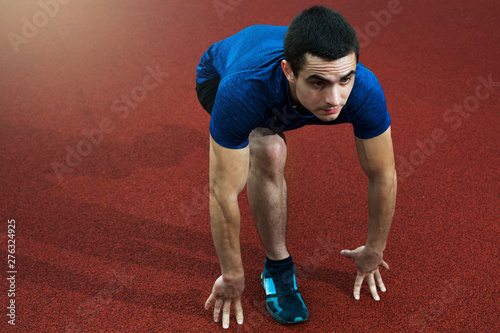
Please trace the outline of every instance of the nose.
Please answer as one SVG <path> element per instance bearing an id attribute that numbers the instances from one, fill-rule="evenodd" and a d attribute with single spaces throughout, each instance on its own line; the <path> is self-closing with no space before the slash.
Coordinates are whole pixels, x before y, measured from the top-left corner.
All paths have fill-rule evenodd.
<path id="1" fill-rule="evenodd" d="M 327 103 L 329 105 L 335 106 L 339 106 L 341 101 L 340 87 L 339 89 L 338 85 L 334 85 L 331 89 L 327 90 L 325 97 L 325 103 Z"/>

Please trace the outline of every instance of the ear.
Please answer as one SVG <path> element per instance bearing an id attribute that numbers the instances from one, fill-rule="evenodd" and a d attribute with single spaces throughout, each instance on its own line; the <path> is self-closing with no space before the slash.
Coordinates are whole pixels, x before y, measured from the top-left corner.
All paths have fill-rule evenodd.
<path id="1" fill-rule="evenodd" d="M 282 60 L 281 65 L 281 67 L 285 75 L 290 83 L 295 83 L 295 80 L 294 75 L 292 69 L 290 65 L 286 60 Z"/>

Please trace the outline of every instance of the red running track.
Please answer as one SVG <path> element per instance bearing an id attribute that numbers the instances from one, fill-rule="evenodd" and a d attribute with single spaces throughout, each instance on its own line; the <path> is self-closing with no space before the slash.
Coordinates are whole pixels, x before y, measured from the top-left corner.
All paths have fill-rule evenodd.
<path id="1" fill-rule="evenodd" d="M 7 273 L 7 221 L 15 219 L 16 265 L 15 298 L 7 296 L 11 284 L 1 279 L 1 331 L 40 332 L 214 332 L 223 330 L 202 307 L 220 270 L 211 241 L 207 204 L 208 117 L 198 104 L 194 91 L 195 66 L 207 46 L 251 24 L 288 25 L 294 15 L 314 1 L 206 1 L 152 0 L 64 1 L 56 7 L 53 1 L 1 1 L 0 20 L 0 164 L 2 273 Z M 379 302 L 372 301 L 366 288 L 358 302 L 351 295 L 355 274 L 353 263 L 340 256 L 340 250 L 362 245 L 367 228 L 366 181 L 357 161 L 350 125 L 305 128 L 288 133 L 289 153 L 287 176 L 290 200 L 289 246 L 297 265 L 300 289 L 310 309 L 310 321 L 288 328 L 275 323 L 265 311 L 263 290 L 258 282 L 264 257 L 243 193 L 242 197 L 242 248 L 247 281 L 244 295 L 245 325 L 237 326 L 233 318 L 229 331 L 248 332 L 498 332 L 500 275 L 499 256 L 499 44 L 499 2 L 482 0 L 432 1 L 351 1 L 321 2 L 336 7 L 359 31 L 362 44 L 361 61 L 376 73 L 386 94 L 392 118 L 399 182 L 397 209 L 385 257 L 392 269 L 383 274 L 388 290 Z M 7 305 L 11 298 L 16 300 L 15 327 L 8 324 Z M 226 4 L 218 13 L 213 4 Z M 137 100 L 127 99 L 133 93 Z"/>

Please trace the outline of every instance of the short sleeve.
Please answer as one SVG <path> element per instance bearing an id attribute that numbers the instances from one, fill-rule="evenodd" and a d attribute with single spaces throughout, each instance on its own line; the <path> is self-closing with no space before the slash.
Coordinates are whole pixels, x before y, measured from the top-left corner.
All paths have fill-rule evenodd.
<path id="1" fill-rule="evenodd" d="M 227 77 L 222 80 L 219 86 L 211 116 L 210 127 L 210 133 L 213 139 L 220 145 L 226 148 L 239 149 L 246 147 L 249 142 L 249 136 L 251 132 L 261 124 L 263 116 L 261 111 L 265 109 L 265 101 L 259 91 L 259 89 L 252 88 L 259 84 L 251 78 L 239 79 L 240 74 Z"/>
<path id="2" fill-rule="evenodd" d="M 381 86 L 378 80 L 372 72 L 363 66 L 358 68 L 353 89 L 346 105 L 349 110 L 349 121 L 353 126 L 354 133 L 358 138 L 365 139 L 370 139 L 384 133 L 391 124 L 391 119 L 387 109 L 386 100 Z"/>

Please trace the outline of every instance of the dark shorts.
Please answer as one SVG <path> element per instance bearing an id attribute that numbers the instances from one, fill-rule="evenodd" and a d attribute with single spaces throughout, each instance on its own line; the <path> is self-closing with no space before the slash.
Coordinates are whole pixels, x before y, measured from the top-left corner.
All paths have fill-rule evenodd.
<path id="1" fill-rule="evenodd" d="M 196 90 L 199 102 L 207 112 L 211 115 L 219 85 L 220 81 L 219 77 L 207 80 L 201 83 L 196 83 Z"/>

